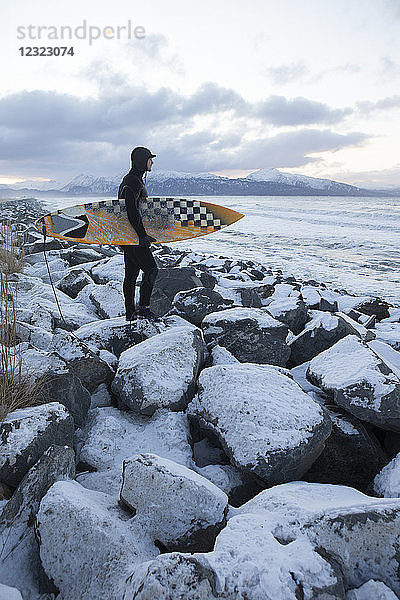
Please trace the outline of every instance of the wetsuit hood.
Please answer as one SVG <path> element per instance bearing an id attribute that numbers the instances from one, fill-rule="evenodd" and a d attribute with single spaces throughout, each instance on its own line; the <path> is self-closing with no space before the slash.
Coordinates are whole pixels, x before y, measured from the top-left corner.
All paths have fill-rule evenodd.
<path id="1" fill-rule="evenodd" d="M 156 155 L 151 152 L 148 148 L 142 147 L 137 147 L 132 150 L 131 156 L 132 166 L 132 171 L 140 177 L 147 171 L 147 162 L 149 158 L 154 158 Z"/>

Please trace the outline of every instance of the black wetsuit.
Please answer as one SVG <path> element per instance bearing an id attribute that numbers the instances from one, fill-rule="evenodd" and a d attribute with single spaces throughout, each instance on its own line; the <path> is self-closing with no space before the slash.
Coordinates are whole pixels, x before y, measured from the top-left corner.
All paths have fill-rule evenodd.
<path id="1" fill-rule="evenodd" d="M 132 152 L 132 168 L 124 177 L 119 187 L 118 198 L 125 198 L 128 218 L 139 239 L 139 245 L 121 246 L 124 252 L 125 274 L 123 285 L 123 290 L 125 301 L 126 314 L 129 319 L 135 311 L 134 301 L 136 280 L 140 270 L 144 271 L 140 291 L 139 308 L 148 307 L 150 303 L 150 298 L 158 270 L 157 266 L 151 251 L 149 237 L 144 227 L 139 210 L 140 199 L 148 195 L 142 179 L 147 167 L 147 161 L 152 155 L 149 149 L 139 147 Z"/>

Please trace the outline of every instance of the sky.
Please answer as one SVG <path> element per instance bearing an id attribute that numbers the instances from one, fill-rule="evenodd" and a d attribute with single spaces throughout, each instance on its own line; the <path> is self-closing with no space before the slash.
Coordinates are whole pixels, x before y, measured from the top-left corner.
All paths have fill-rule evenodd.
<path id="1" fill-rule="evenodd" d="M 132 1 L 70 0 L 65 4 L 46 0 L 2 0 L 0 30 L 2 47 L 0 102 L 0 184 L 29 179 L 67 181 L 82 173 L 109 177 L 129 171 L 131 149 L 139 144 L 150 148 L 157 156 L 154 169 L 193 172 L 213 172 L 230 176 L 244 176 L 253 170 L 273 168 L 372 187 L 400 186 L 400 159 L 397 151 L 400 135 L 400 0 L 250 0 L 246 3 L 238 0 L 172 0 Z M 26 56 L 26 47 L 73 47 L 74 56 Z"/>

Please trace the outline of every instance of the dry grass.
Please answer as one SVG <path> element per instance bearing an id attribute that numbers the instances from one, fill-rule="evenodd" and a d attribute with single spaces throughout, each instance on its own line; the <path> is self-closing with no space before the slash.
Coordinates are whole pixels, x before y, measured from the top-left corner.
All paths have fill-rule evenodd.
<path id="1" fill-rule="evenodd" d="M 23 365 L 21 350 L 16 330 L 16 308 L 17 288 L 15 283 L 10 281 L 10 274 L 22 270 L 22 248 L 21 237 L 17 231 L 11 227 L 0 225 L 0 424 L 9 413 L 16 409 L 38 404 L 39 393 L 43 383 L 43 377 L 35 381 L 26 371 Z"/>
<path id="2" fill-rule="evenodd" d="M 25 229 L 24 226 L 19 226 L 8 221 L 0 224 L 0 271 L 3 273 L 14 273 L 23 271 L 23 253 L 24 233 Z"/>

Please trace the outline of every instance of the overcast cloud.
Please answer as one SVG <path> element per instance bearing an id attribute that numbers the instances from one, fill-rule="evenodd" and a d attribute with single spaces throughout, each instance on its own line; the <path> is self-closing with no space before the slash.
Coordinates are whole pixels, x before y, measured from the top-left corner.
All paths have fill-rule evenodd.
<path id="1" fill-rule="evenodd" d="M 44 91 L 24 91 L 0 98 L 0 161 L 4 170 L 32 176 L 44 176 L 56 168 L 56 177 L 60 178 L 76 174 L 77 169 L 108 175 L 121 172 L 133 146 L 147 144 L 158 154 L 157 168 L 193 171 L 239 168 L 286 167 L 300 167 L 313 160 L 309 155 L 316 152 L 330 151 L 362 143 L 367 136 L 359 132 L 339 134 L 325 127 L 342 122 L 353 110 L 349 108 L 334 109 L 326 104 L 302 98 L 291 99 L 274 95 L 262 101 L 248 102 L 237 91 L 206 81 L 191 95 L 183 95 L 165 86 L 152 92 L 143 86 L 129 87 L 120 75 L 115 73 L 106 73 L 106 79 L 115 83 L 114 94 L 91 99 L 82 99 L 71 95 Z M 280 132 L 280 127 L 293 130 Z"/>

